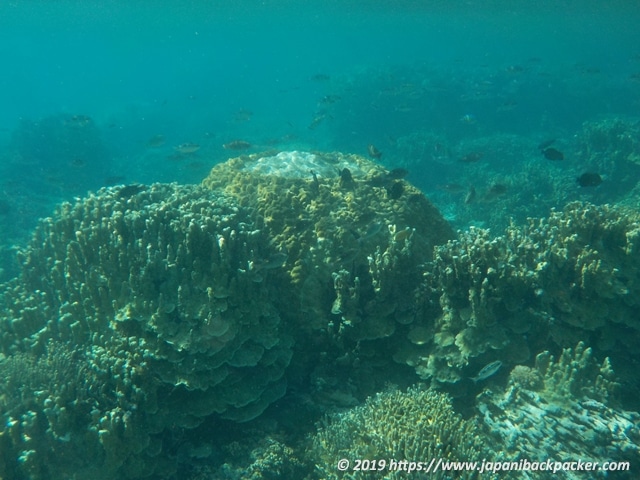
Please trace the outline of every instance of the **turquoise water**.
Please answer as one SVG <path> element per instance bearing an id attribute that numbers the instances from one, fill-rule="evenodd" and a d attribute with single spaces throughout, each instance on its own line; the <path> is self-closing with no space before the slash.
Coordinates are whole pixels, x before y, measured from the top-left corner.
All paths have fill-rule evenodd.
<path id="1" fill-rule="evenodd" d="M 426 194 L 454 230 L 485 227 L 498 236 L 512 219 L 517 225 L 574 201 L 637 207 L 640 167 L 640 6 L 634 1 L 309 1 L 65 1 L 5 0 L 0 7 L 0 282 L 19 276 L 20 264 L 15 252 L 27 244 L 39 219 L 52 215 L 56 204 L 81 198 L 104 187 L 132 185 L 120 198 L 137 195 L 154 182 L 199 184 L 214 166 L 239 155 L 267 152 L 269 157 L 285 151 L 340 152 L 365 156 L 389 169 L 406 169 L 406 179 Z M 380 389 L 341 391 L 319 402 L 309 387 L 326 379 L 307 365 L 319 360 L 311 354 L 288 379 L 294 386 L 268 415 L 290 435 L 297 418 L 286 410 L 287 402 L 304 404 L 306 428 L 329 411 L 359 403 Z M 201 466 L 222 475 L 225 459 L 238 462 L 227 478 L 237 478 L 242 462 L 228 452 L 247 433 L 234 425 L 212 452 L 175 454 L 199 443 L 178 427 L 162 435 L 173 457 L 194 459 L 193 479 Z M 537 341 L 525 338 L 533 354 L 548 348 L 556 354 L 580 340 L 603 348 L 596 356 L 600 363 L 609 350 L 596 334 L 566 335 L 573 343 Z M 300 349 L 327 348 L 323 355 L 346 358 L 359 344 L 334 345 L 318 332 Z M 264 254 L 255 284 L 293 258 L 285 248 Z M 496 376 L 506 382 L 507 369 L 519 363 L 483 352 L 473 357 L 465 375 L 474 378 L 483 365 L 500 360 L 506 365 Z M 388 229 L 380 222 L 355 228 L 353 256 Z M 467 390 L 456 399 L 467 417 L 474 401 Z M 637 390 L 637 380 L 626 378 L 626 398 Z M 257 428 L 266 438 L 279 429 L 262 423 Z M 561 293 L 549 309 L 550 325 L 556 307 L 562 312 Z M 620 280 L 634 292 L 634 272 Z M 618 364 L 638 349 L 626 344 Z M 209 445 L 204 426 L 197 432 L 203 445 Z M 506 307 L 495 311 L 508 317 L 513 312 Z M 333 284 L 330 276 L 318 285 Z"/>

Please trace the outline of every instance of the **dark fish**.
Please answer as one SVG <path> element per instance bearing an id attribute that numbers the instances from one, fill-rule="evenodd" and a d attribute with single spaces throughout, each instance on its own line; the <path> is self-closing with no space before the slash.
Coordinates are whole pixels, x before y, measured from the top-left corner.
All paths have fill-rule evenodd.
<path id="1" fill-rule="evenodd" d="M 382 154 L 373 144 L 370 144 L 368 147 L 368 153 L 371 158 L 377 159 L 381 158 Z"/>
<path id="2" fill-rule="evenodd" d="M 483 156 L 483 153 L 477 152 L 472 152 L 465 155 L 459 159 L 460 162 L 467 163 L 471 163 L 479 161 Z"/>
<path id="3" fill-rule="evenodd" d="M 476 376 L 470 378 L 476 383 L 490 377 L 496 373 L 502 366 L 502 362 L 498 360 L 488 364 L 480 370 Z"/>
<path id="4" fill-rule="evenodd" d="M 134 184 L 121 187 L 118 192 L 118 197 L 122 199 L 129 198 L 143 191 L 147 188 L 145 185 L 139 184 Z"/>
<path id="5" fill-rule="evenodd" d="M 578 177 L 577 180 L 578 185 L 582 187 L 594 187 L 600 185 L 603 181 L 602 177 L 596 173 L 587 172 Z"/>
<path id="6" fill-rule="evenodd" d="M 551 146 L 557 140 L 554 138 L 543 141 L 539 144 L 537 148 L 541 151 L 543 151 L 547 148 Z"/>
<path id="7" fill-rule="evenodd" d="M 387 178 L 395 180 L 397 180 L 405 178 L 408 174 L 408 170 L 400 167 L 399 168 L 395 168 L 389 171 L 387 175 Z"/>
<path id="8" fill-rule="evenodd" d="M 353 178 L 351 172 L 348 168 L 344 167 L 340 172 L 340 185 L 344 187 L 344 186 L 348 186 L 352 184 L 353 182 Z"/>
<path id="9" fill-rule="evenodd" d="M 404 192 L 404 186 L 402 182 L 398 181 L 395 181 L 386 187 L 387 194 L 389 198 L 396 200 L 400 198 Z"/>
<path id="10" fill-rule="evenodd" d="M 546 159 L 554 161 L 559 161 L 564 160 L 564 154 L 560 151 L 552 147 L 548 147 L 543 150 L 542 149 L 542 153 Z"/>
<path id="11" fill-rule="evenodd" d="M 223 148 L 229 150 L 244 150 L 248 149 L 252 147 L 252 144 L 246 141 L 242 140 L 236 140 L 223 144 Z"/>

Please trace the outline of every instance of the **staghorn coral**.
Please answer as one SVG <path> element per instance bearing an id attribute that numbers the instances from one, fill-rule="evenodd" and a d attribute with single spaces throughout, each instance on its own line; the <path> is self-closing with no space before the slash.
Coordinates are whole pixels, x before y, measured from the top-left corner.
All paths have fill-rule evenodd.
<path id="1" fill-rule="evenodd" d="M 356 471 L 336 472 L 336 461 L 344 457 L 354 463 L 356 459 L 385 460 L 388 468 L 390 460 L 422 462 L 424 470 L 432 458 L 455 461 L 480 461 L 483 457 L 483 449 L 479 431 L 473 422 L 462 419 L 452 408 L 449 397 L 432 389 L 425 389 L 418 386 L 403 392 L 396 389 L 388 390 L 368 399 L 365 404 L 333 417 L 313 436 L 311 454 L 316 460 L 318 478 L 329 479 L 347 478 L 351 479 L 370 478 L 383 472 Z M 384 478 L 406 478 L 408 471 L 395 471 L 385 467 Z M 430 474 L 428 478 L 443 479 L 448 478 L 449 473 L 435 472 Z M 461 474 L 460 479 L 476 478 L 476 472 L 469 471 Z M 412 475 L 421 475 L 417 470 Z"/>
<path id="2" fill-rule="evenodd" d="M 60 405 L 54 397 L 54 410 L 64 408 L 69 421 L 61 428 L 51 419 L 60 417 L 59 413 L 37 417 L 45 426 L 42 448 L 33 449 L 11 433 L 12 422 L 2 430 L 13 446 L 8 451 L 27 451 L 27 461 L 9 456 L 4 463 L 30 477 L 38 470 L 41 478 L 66 478 L 74 472 L 75 463 L 49 462 L 43 448 L 63 438 L 78 450 L 81 462 L 94 457 L 95 478 L 142 477 L 154 472 L 169 474 L 175 467 L 170 457 L 161 453 L 164 432 L 171 428 L 192 428 L 212 413 L 241 422 L 257 417 L 269 404 L 283 395 L 285 388 L 284 371 L 291 358 L 291 339 L 281 331 L 280 317 L 271 302 L 277 269 L 263 267 L 275 253 L 263 232 L 254 228 L 248 215 L 233 200 L 197 186 L 141 185 L 104 189 L 74 204 L 63 204 L 53 218 L 44 220 L 36 232 L 31 245 L 24 253 L 24 271 L 18 280 L 8 285 L 1 301 L 7 313 L 2 319 L 1 347 L 9 363 L 28 354 L 37 365 L 51 341 L 82 354 L 98 382 L 85 386 L 98 401 L 90 408 L 82 404 Z M 77 374 L 64 376 L 59 381 L 76 382 Z M 82 435 L 69 425 L 81 425 Z"/>

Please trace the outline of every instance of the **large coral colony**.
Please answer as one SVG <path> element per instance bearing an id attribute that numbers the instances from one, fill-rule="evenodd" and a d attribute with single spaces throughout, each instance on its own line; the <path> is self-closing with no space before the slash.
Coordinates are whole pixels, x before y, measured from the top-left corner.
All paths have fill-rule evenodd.
<path id="1" fill-rule="evenodd" d="M 510 226 L 498 237 L 478 227 L 456 234 L 422 193 L 398 175 L 356 155 L 292 152 L 238 157 L 216 166 L 200 186 L 158 184 L 108 187 L 59 209 L 40 223 L 28 248 L 21 253 L 22 273 L 3 287 L 0 347 L 0 477 L 4 479 L 128 478 L 171 477 L 176 471 L 211 478 L 368 478 L 355 472 L 338 475 L 337 458 L 495 460 L 588 458 L 592 461 L 627 461 L 640 466 L 640 417 L 626 399 L 638 387 L 630 373 L 640 352 L 640 218 L 635 211 L 575 202 L 545 218 Z M 291 409 L 311 417 L 300 444 L 263 426 L 285 394 Z M 246 458 L 216 444 L 216 431 L 224 425 L 251 425 L 265 437 Z M 184 470 L 189 462 L 202 470 Z M 389 380 L 405 388 L 387 387 Z M 228 452 L 226 462 L 214 459 Z"/>

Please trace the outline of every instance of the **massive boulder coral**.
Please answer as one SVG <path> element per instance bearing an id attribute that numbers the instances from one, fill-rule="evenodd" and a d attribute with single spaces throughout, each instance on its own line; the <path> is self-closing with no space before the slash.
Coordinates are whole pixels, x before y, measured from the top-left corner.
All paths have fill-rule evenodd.
<path id="1" fill-rule="evenodd" d="M 388 338 L 421 315 L 416 297 L 422 274 L 420 266 L 432 258 L 433 247 L 453 238 L 453 230 L 423 194 L 402 178 L 406 172 L 400 170 L 390 171 L 360 156 L 337 153 L 315 153 L 295 151 L 237 157 L 215 167 L 203 183 L 207 187 L 234 197 L 241 206 L 255 211 L 255 223 L 268 232 L 276 249 L 288 254 L 284 268 L 290 284 L 281 297 L 281 314 L 289 316 L 305 335 L 314 331 L 328 331 L 341 341 L 356 342 Z"/>
<path id="2" fill-rule="evenodd" d="M 59 381 L 75 382 L 82 369 L 77 362 L 86 363 L 85 400 L 80 402 L 45 385 L 30 385 L 22 402 L 5 395 L 0 410 L 4 420 L 1 435 L 6 447 L 2 454 L 5 472 L 17 472 L 15 478 L 66 478 L 72 473 L 87 471 L 93 478 L 142 477 L 156 470 L 168 472 L 166 451 L 159 461 L 164 431 L 195 426 L 212 413 L 241 422 L 255 417 L 285 392 L 284 370 L 291 358 L 291 339 L 283 332 L 281 318 L 272 303 L 274 282 L 265 279 L 278 276 L 276 268 L 259 268 L 277 254 L 264 232 L 254 227 L 250 214 L 230 198 L 197 186 L 157 185 L 106 188 L 74 204 L 63 204 L 54 217 L 43 221 L 23 255 L 24 271 L 18 280 L 7 286 L 1 301 L 3 308 L 0 369 L 15 372 L 15 365 L 46 365 L 52 357 L 75 355 L 79 358 L 69 363 L 70 378 Z M 43 445 L 52 450 L 77 451 L 76 461 L 69 463 L 57 457 L 50 461 Z"/>

